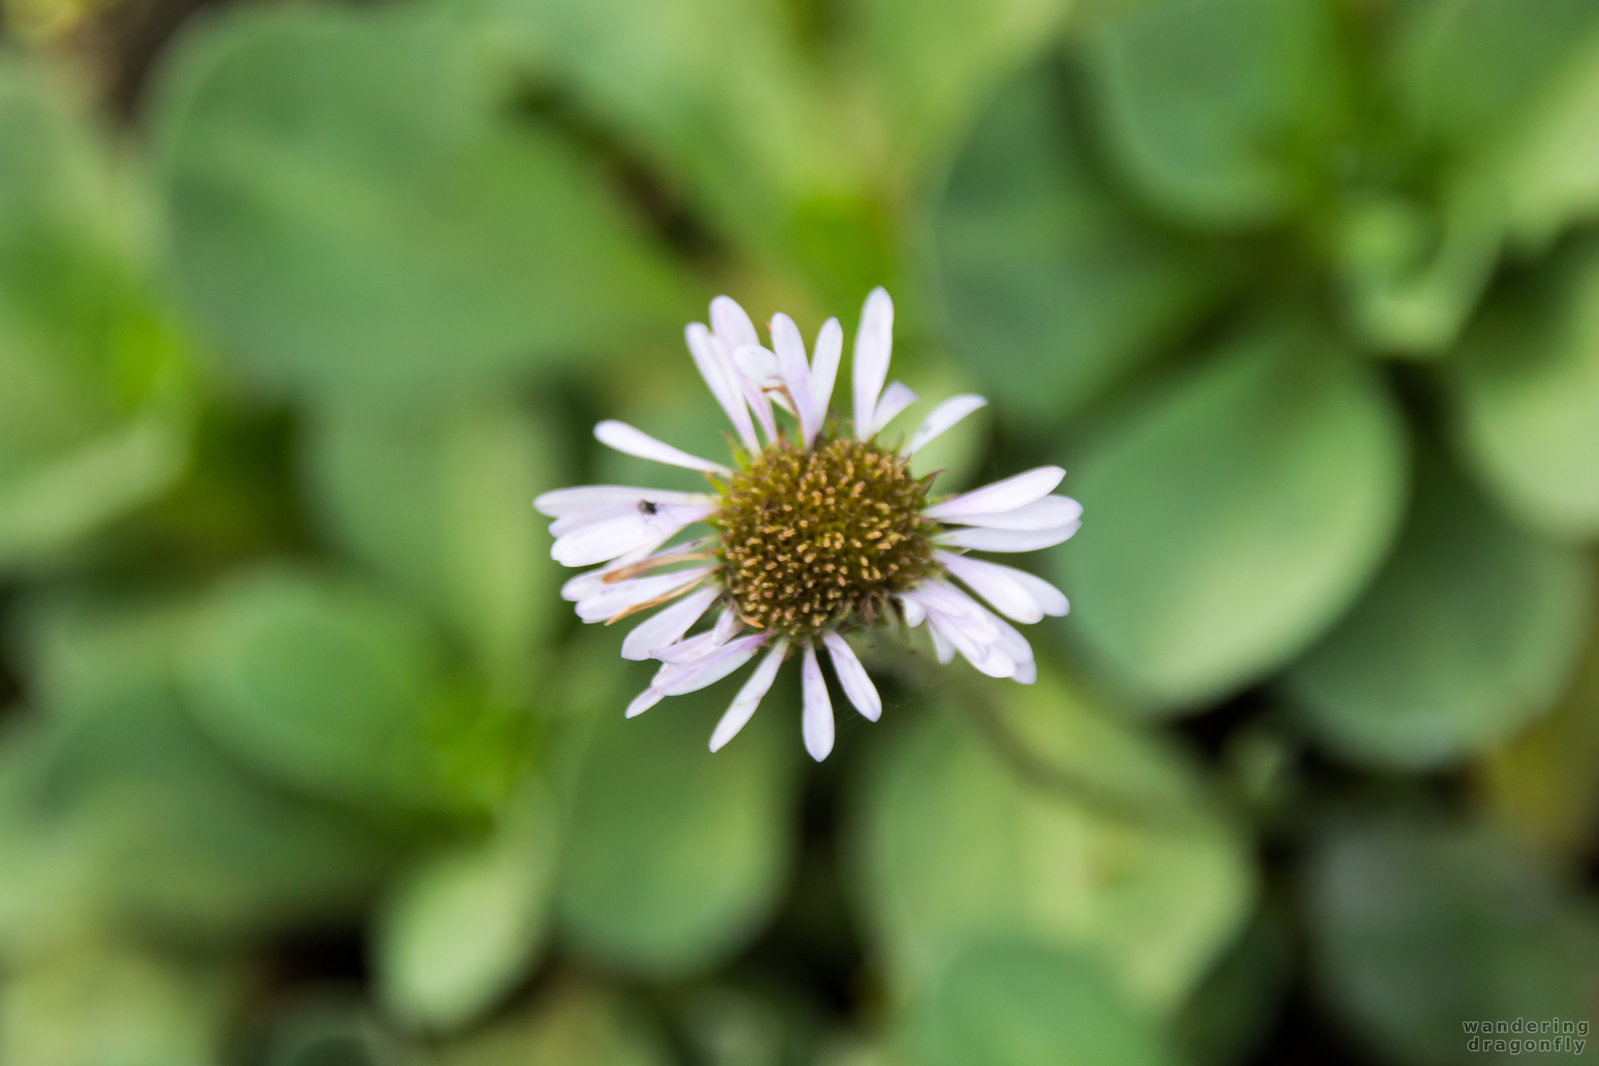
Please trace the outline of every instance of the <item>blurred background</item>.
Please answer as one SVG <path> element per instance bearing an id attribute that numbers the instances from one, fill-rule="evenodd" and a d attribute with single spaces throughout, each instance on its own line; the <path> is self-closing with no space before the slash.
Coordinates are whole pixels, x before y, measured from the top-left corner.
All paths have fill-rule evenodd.
<path id="1" fill-rule="evenodd" d="M 1594 630 L 1599 484 L 1599 5 L 1590 0 L 305 0 L 3 0 L 0 125 L 0 1063 L 12 1066 L 1205 1066 L 1576 1061 L 1575 1047 L 1515 1055 L 1470 1048 L 1464 1022 L 1599 1021 L 1599 638 Z M 591 423 L 619 416 L 694 452 L 719 453 L 722 419 L 683 351 L 681 328 L 726 291 L 760 320 L 785 309 L 809 336 L 832 313 L 850 330 L 874 284 L 897 299 L 896 374 L 929 399 L 973 389 L 994 402 L 926 457 L 948 492 L 1040 462 L 1061 462 L 1088 518 L 1077 538 L 1026 561 L 1066 587 L 1073 613 L 1032 628 L 1041 678 L 1029 688 L 882 656 L 883 722 L 844 716 L 834 756 L 810 763 L 786 677 L 744 735 L 714 758 L 705 741 L 736 680 L 622 721 L 651 669 L 618 659 L 619 632 L 575 624 L 530 498 L 554 486 L 660 476 L 595 447 Z"/>

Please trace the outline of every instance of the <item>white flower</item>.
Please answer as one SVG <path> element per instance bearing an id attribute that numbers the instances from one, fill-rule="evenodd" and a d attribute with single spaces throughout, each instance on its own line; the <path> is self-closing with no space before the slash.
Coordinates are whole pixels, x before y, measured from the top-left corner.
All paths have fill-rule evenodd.
<path id="1" fill-rule="evenodd" d="M 840 425 L 829 409 L 844 338 L 836 318 L 824 323 L 809 359 L 799 330 L 785 314 L 772 316 L 768 349 L 740 305 L 725 296 L 711 302 L 709 328 L 697 323 L 686 328 L 688 351 L 742 444 L 731 467 L 683 452 L 621 422 L 600 422 L 595 437 L 620 452 L 705 473 L 711 488 L 701 494 L 621 486 L 588 486 L 545 493 L 534 505 L 552 521 L 552 557 L 566 566 L 599 566 L 572 579 L 561 590 L 585 622 L 612 622 L 659 607 L 623 639 L 623 657 L 662 663 L 650 685 L 626 709 L 631 718 L 668 696 L 699 690 L 755 662 L 754 668 L 712 734 L 710 748 L 718 751 L 749 721 L 790 653 L 801 657 L 804 743 L 818 762 L 833 748 L 834 718 L 820 656 L 824 651 L 846 700 L 872 722 L 883 709 L 876 689 L 846 638 L 850 633 L 895 619 L 927 628 L 940 663 L 959 654 L 984 674 L 1030 684 L 1037 676 L 1031 646 L 1004 618 L 1027 624 L 1068 613 L 1067 599 L 1055 586 L 1025 571 L 972 557 L 969 552 L 1027 552 L 1063 542 L 1078 529 L 1082 507 L 1068 496 L 1050 495 L 1065 475 L 1061 467 L 1043 466 L 960 495 L 929 500 L 930 481 L 910 475 L 910 458 L 920 448 L 987 402 L 976 395 L 957 396 L 937 405 L 898 451 L 877 440 L 887 425 L 917 399 L 905 385 L 888 381 L 893 310 L 889 295 L 879 287 L 867 298 L 853 352 L 853 418 Z M 710 531 L 679 542 L 679 535 L 697 525 Z"/>

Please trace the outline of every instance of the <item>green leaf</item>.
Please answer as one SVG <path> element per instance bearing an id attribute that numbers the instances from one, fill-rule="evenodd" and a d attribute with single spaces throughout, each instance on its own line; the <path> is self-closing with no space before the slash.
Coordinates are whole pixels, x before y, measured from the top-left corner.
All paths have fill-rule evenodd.
<path id="1" fill-rule="evenodd" d="M 268 567 L 232 578 L 218 590 L 188 661 L 189 693 L 200 722 L 238 759 L 295 788 L 374 810 L 431 811 L 460 809 L 465 799 L 447 778 L 447 743 L 470 730 L 466 709 L 450 704 L 434 635 L 405 607 L 352 583 Z"/>
<path id="2" fill-rule="evenodd" d="M 530 787 L 506 810 L 492 833 L 484 839 L 462 842 L 426 856 L 396 884 L 378 913 L 374 947 L 379 994 L 392 1012 L 410 1025 L 429 1030 L 454 1030 L 467 1026 L 498 1005 L 532 969 L 545 932 L 557 850 L 556 827 L 546 792 Z"/>
<path id="3" fill-rule="evenodd" d="M 557 571 L 534 550 L 545 538 L 529 501 L 558 482 L 553 436 L 544 423 L 508 403 L 488 402 L 422 412 L 376 410 L 368 406 L 337 406 L 316 412 L 305 448 L 304 467 L 318 522 L 333 541 L 427 607 L 472 649 L 498 694 L 524 700 L 534 684 L 533 650 L 558 599 L 552 588 Z"/>
<path id="4" fill-rule="evenodd" d="M 189 604 L 131 602 L 121 605 L 87 600 L 75 604 L 55 603 L 23 615 L 24 647 L 34 649 L 39 716 L 25 719 L 0 747 L 13 769 L 0 793 L 0 858 L 9 872 L 0 890 L 0 946 L 35 951 L 81 926 L 120 922 L 207 938 L 257 933 L 350 914 L 386 873 L 397 851 L 397 837 L 379 826 L 267 785 L 219 751 L 196 727 L 176 690 L 174 675 L 181 650 L 194 640 L 200 614 Z"/>
<path id="5" fill-rule="evenodd" d="M 1599 9 L 1585 0 L 1436 0 L 1404 7 L 1384 60 L 1398 107 L 1414 138 L 1443 153 L 1452 165 L 1493 182 L 1514 233 L 1527 243 L 1544 245 L 1570 223 L 1593 217 L 1599 209 L 1599 155 L 1591 132 L 1599 117 Z"/>
<path id="6" fill-rule="evenodd" d="M 1326 836 L 1313 856 L 1308 871 L 1308 912 L 1317 984 L 1348 1025 L 1396 1066 L 1456 1066 L 1463 1061 L 1519 1063 L 1526 1055 L 1488 1054 L 1472 1047 L 1462 1023 L 1560 1020 L 1589 1027 L 1597 1020 L 1591 991 L 1599 980 L 1599 923 L 1590 905 L 1578 902 L 1517 848 L 1483 828 L 1392 819 L 1346 825 Z"/>
<path id="7" fill-rule="evenodd" d="M 858 123 L 844 118 L 844 109 L 858 106 L 815 55 L 798 10 L 780 3 L 733 0 L 685 0 L 669 5 L 637 4 L 622 0 L 474 0 L 470 7 L 485 14 L 490 27 L 516 48 L 533 77 L 557 87 L 572 118 L 646 162 L 674 204 L 686 207 L 692 220 L 786 275 L 801 268 L 827 293 L 855 300 L 883 280 L 894 251 L 875 188 L 882 150 L 855 131 Z"/>
<path id="8" fill-rule="evenodd" d="M 0 58 L 0 220 L 0 566 L 45 559 L 164 490 L 183 466 L 185 431 L 180 413 L 185 348 L 169 311 L 150 288 L 147 250 L 134 218 L 141 208 L 134 184 L 115 172 L 101 133 L 72 102 L 72 87 L 54 82 L 44 68 L 10 54 Z"/>
<path id="9" fill-rule="evenodd" d="M 1580 538 L 1599 535 L 1599 476 L 1595 475 L 1595 456 L 1599 456 L 1599 244 L 1582 244 L 1486 310 L 1446 370 L 1455 405 L 1459 441 L 1463 451 L 1494 495 L 1516 514 L 1558 536 Z"/>
<path id="10" fill-rule="evenodd" d="M 1350 604 L 1379 564 L 1398 525 L 1405 477 L 1405 443 L 1399 419 L 1372 369 L 1308 330 L 1279 325 L 1244 337 L 1107 430 L 1085 451 L 1068 486 L 1085 505 L 1084 531 L 1057 550 L 1074 603 L 1073 626 L 1103 667 L 1132 690 L 1163 708 L 1190 708 L 1227 694 L 1267 674 L 1309 644 Z"/>
<path id="11" fill-rule="evenodd" d="M 942 0 L 930 3 L 913 0 L 870 0 L 850 6 L 850 41 L 882 98 L 892 141 L 891 158 L 914 163 L 939 156 L 952 137 L 967 127 L 978 107 L 999 84 L 1058 42 L 1069 16 L 1080 7 L 1078 0 Z"/>
<path id="12" fill-rule="evenodd" d="M 1179 219 L 1205 225 L 1252 225 L 1276 220 L 1306 205 L 1308 195 L 1324 175 L 1345 132 L 1350 80 L 1330 5 L 1324 0 L 1160 0 L 1116 7 L 1090 27 L 1082 42 L 1107 143 L 1126 177 L 1155 204 Z"/>
<path id="13" fill-rule="evenodd" d="M 218 965 L 168 958 L 116 944 L 97 944 L 68 950 L 30 964 L 0 981 L 0 1061 L 37 1066 L 211 1066 L 222 1059 L 227 1028 L 241 988 L 237 975 Z"/>
<path id="14" fill-rule="evenodd" d="M 1185 765 L 1134 726 L 1119 723 L 1043 673 L 1037 687 L 1006 690 L 996 721 L 1031 758 L 1138 801 L 1139 814 L 1096 809 L 1046 771 L 1029 774 L 997 753 L 991 737 L 970 729 L 944 707 L 899 725 L 879 763 L 866 774 L 851 838 L 862 913 L 898 987 L 911 990 L 928 985 L 968 939 L 984 936 L 1012 936 L 1093 953 L 1108 960 L 1116 986 L 1136 1002 L 1158 1010 L 1172 1009 L 1190 991 L 1243 919 L 1253 889 L 1243 841 L 1206 801 Z"/>
<path id="15" fill-rule="evenodd" d="M 1131 211 L 1091 168 L 1077 119 L 1066 106 L 1060 72 L 1045 64 L 1006 89 L 995 101 L 958 157 L 933 219 L 933 237 L 946 302 L 950 336 L 997 402 L 1051 427 L 1146 362 L 1210 305 L 1230 273 L 1203 247 L 1163 232 Z"/>
<path id="16" fill-rule="evenodd" d="M 1175 1066 L 1176 1061 L 1152 1022 L 1131 1007 L 1093 958 L 1042 944 L 1001 940 L 976 943 L 959 952 L 925 996 L 913 1004 L 911 1018 L 924 1066 L 1056 1066 L 1064 1062 L 1079 1062 L 1096 1066 Z"/>
<path id="17" fill-rule="evenodd" d="M 153 117 L 179 280 L 195 311 L 254 381 L 277 390 L 362 397 L 425 397 L 512 382 L 556 356 L 600 352 L 680 320 L 677 283 L 593 163 L 547 129 L 515 117 L 506 80 L 476 38 L 443 14 L 411 6 L 397 10 L 317 8 L 261 9 L 233 14 L 186 38 L 157 96 Z"/>
<path id="18" fill-rule="evenodd" d="M 1286 682 L 1303 709 L 1308 726 L 1331 748 L 1359 760 L 1414 769 L 1433 766 L 1496 745 L 1552 705 L 1576 662 L 1589 616 L 1589 571 L 1578 553 L 1527 535 L 1480 501 L 1453 471 L 1436 458 L 1420 465 L 1412 513 L 1393 553 L 1365 596 L 1330 635 L 1290 670 Z"/>
<path id="19" fill-rule="evenodd" d="M 557 922 L 562 937 L 576 951 L 611 968 L 658 978 L 703 971 L 749 941 L 774 908 L 787 876 L 793 844 L 793 773 L 800 750 L 798 714 L 787 691 L 799 683 L 785 671 L 749 726 L 728 747 L 713 755 L 706 749 L 714 724 L 736 689 L 736 678 L 713 687 L 711 693 L 674 697 L 638 719 L 622 718 L 627 699 L 610 684 L 585 717 L 593 724 L 572 791 L 556 900 Z M 650 674 L 628 669 L 642 689 Z"/>
<path id="20" fill-rule="evenodd" d="M 568 980 L 551 988 L 533 1004 L 533 1008 L 440 1049 L 439 1066 L 660 1066 L 667 1066 L 678 1061 L 664 1035 L 645 1012 L 608 989 Z"/>

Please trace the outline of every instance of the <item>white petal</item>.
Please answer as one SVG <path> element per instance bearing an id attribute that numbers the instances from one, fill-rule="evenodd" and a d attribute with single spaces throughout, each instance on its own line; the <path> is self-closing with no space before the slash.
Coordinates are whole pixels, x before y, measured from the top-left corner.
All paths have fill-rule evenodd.
<path id="1" fill-rule="evenodd" d="M 750 317 L 737 302 L 723 294 L 713 299 L 710 305 L 710 313 L 712 328 L 729 353 L 744 345 L 758 345 L 759 337 Z"/>
<path id="2" fill-rule="evenodd" d="M 579 529 L 558 538 L 552 544 L 551 557 L 563 565 L 571 567 L 588 566 L 609 561 L 627 553 L 652 550 L 669 539 L 673 532 L 646 525 L 635 515 L 625 515 Z"/>
<path id="3" fill-rule="evenodd" d="M 939 663 L 946 665 L 952 661 L 955 654 L 955 649 L 936 627 L 929 626 L 928 631 L 932 638 L 936 658 Z"/>
<path id="4" fill-rule="evenodd" d="M 708 502 L 680 504 L 646 502 L 647 506 L 642 507 L 636 502 L 593 508 L 555 519 L 549 527 L 550 533 L 558 538 L 587 527 L 624 518 L 636 521 L 646 527 L 657 530 L 672 529 L 679 530 L 714 513 L 716 504 Z"/>
<path id="5" fill-rule="evenodd" d="M 986 600 L 1001 613 L 1022 623 L 1035 623 L 1044 617 L 1043 607 L 1034 597 L 1028 588 L 1014 578 L 1012 569 L 944 551 L 934 551 L 934 559 Z"/>
<path id="6" fill-rule="evenodd" d="M 884 391 L 873 415 L 871 423 L 871 435 L 876 435 L 896 417 L 917 400 L 917 394 L 900 382 L 895 381 L 890 383 Z"/>
<path id="7" fill-rule="evenodd" d="M 1066 526 L 1043 530 L 1005 530 L 980 527 L 968 527 L 943 531 L 933 537 L 935 543 L 945 546 L 997 552 L 1024 552 L 1038 550 L 1056 545 L 1070 538 L 1081 527 L 1078 521 Z"/>
<path id="8" fill-rule="evenodd" d="M 752 452 L 760 449 L 742 390 L 728 356 L 721 345 L 705 326 L 694 322 L 685 329 L 685 338 L 694 361 L 711 392 L 734 426 L 743 445 Z"/>
<path id="9" fill-rule="evenodd" d="M 1027 571 L 997 563 L 935 550 L 935 558 L 944 563 L 956 576 L 966 580 L 965 574 L 954 567 L 949 567 L 948 558 L 961 559 L 960 565 L 966 568 L 979 568 L 988 573 L 1002 576 L 1020 585 L 1046 616 L 1066 616 L 1069 610 L 1069 603 L 1064 593 L 1051 583 Z"/>
<path id="10" fill-rule="evenodd" d="M 690 664 L 708 656 L 726 644 L 742 627 L 742 622 L 731 607 L 726 607 L 722 612 L 712 629 L 674 644 L 656 648 L 650 656 L 666 663 Z"/>
<path id="11" fill-rule="evenodd" d="M 882 708 L 881 699 L 869 676 L 857 657 L 846 641 L 836 633 L 828 632 L 822 637 L 828 649 L 835 672 L 847 697 L 864 718 L 874 722 L 880 719 Z"/>
<path id="12" fill-rule="evenodd" d="M 869 429 L 888 370 L 891 352 L 893 312 L 892 301 L 884 289 L 878 286 L 869 295 L 864 306 L 853 349 L 854 423 L 857 437 L 864 440 L 870 436 Z"/>
<path id="13" fill-rule="evenodd" d="M 698 567 L 664 574 L 658 574 L 615 582 L 606 586 L 600 591 L 577 602 L 576 613 L 585 622 L 605 622 L 628 610 L 688 589 L 714 572 L 713 567 Z"/>
<path id="14" fill-rule="evenodd" d="M 1082 514 L 1082 505 L 1074 499 L 1063 496 L 1046 496 L 1041 499 L 1011 510 L 995 513 L 962 515 L 944 521 L 956 524 L 1015 530 L 1037 530 L 1061 527 L 1078 521 Z"/>
<path id="15" fill-rule="evenodd" d="M 541 513 L 554 519 L 594 509 L 624 504 L 657 503 L 698 503 L 709 502 L 713 499 L 709 494 L 672 491 L 630 486 L 592 485 L 557 490 L 545 493 L 535 498 L 532 505 Z"/>
<path id="16" fill-rule="evenodd" d="M 843 340 L 842 328 L 836 318 L 829 318 L 821 327 L 814 346 L 811 367 L 813 406 L 821 420 L 825 421 L 830 404 L 840 362 Z"/>
<path id="17" fill-rule="evenodd" d="M 710 751 L 716 752 L 728 743 L 750 720 L 763 697 L 767 694 L 784 659 L 788 646 L 787 639 L 778 639 L 747 680 L 714 729 L 709 745 Z"/>
<path id="18" fill-rule="evenodd" d="M 575 576 L 563 584 L 560 594 L 563 599 L 570 601 L 578 601 L 595 594 L 612 582 L 610 578 L 620 570 L 646 561 L 661 560 L 669 556 L 680 557 L 697 552 L 709 544 L 713 538 L 701 537 L 659 548 L 653 545 L 620 556 L 604 566 Z"/>
<path id="19" fill-rule="evenodd" d="M 943 401 L 929 413 L 915 432 L 903 453 L 910 456 L 964 418 L 987 404 L 986 398 L 973 394 L 962 394 Z"/>
<path id="20" fill-rule="evenodd" d="M 649 658 L 651 652 L 678 642 L 721 594 L 720 588 L 713 587 L 700 590 L 661 610 L 634 628 L 623 641 L 621 651 L 622 658 L 636 661 Z"/>
<path id="21" fill-rule="evenodd" d="M 834 722 L 829 695 L 813 647 L 808 645 L 804 650 L 802 664 L 803 701 L 802 730 L 805 747 L 814 760 L 821 762 L 831 752 L 834 740 Z"/>
<path id="22" fill-rule="evenodd" d="M 926 508 L 923 513 L 927 518 L 946 520 L 969 514 L 990 514 L 1009 510 L 1031 503 L 1052 491 L 1064 477 L 1065 470 L 1057 466 L 1043 466 L 950 498 Z"/>
<path id="23" fill-rule="evenodd" d="M 997 639 L 999 630 L 984 618 L 988 614 L 970 595 L 942 581 L 932 580 L 923 582 L 903 595 L 919 599 L 928 611 L 929 617 L 940 615 L 960 622 L 971 629 L 979 640 L 985 642 Z"/>
<path id="24" fill-rule="evenodd" d="M 660 702 L 665 695 L 652 684 L 631 701 L 625 711 L 625 717 L 629 719 L 636 717 Z"/>
<path id="25" fill-rule="evenodd" d="M 903 595 L 898 598 L 908 627 L 914 628 L 921 625 L 926 617 L 926 610 L 921 603 L 913 598 Z"/>
<path id="26" fill-rule="evenodd" d="M 710 655 L 692 664 L 681 666 L 669 664 L 663 667 L 662 673 L 672 672 L 669 678 L 658 680 L 656 683 L 666 695 L 680 695 L 706 687 L 726 677 L 747 663 L 769 638 L 764 632 L 733 639 Z"/>
<path id="27" fill-rule="evenodd" d="M 814 403 L 810 371 L 802 337 L 798 328 L 786 314 L 778 313 L 771 318 L 771 330 L 779 371 L 788 395 L 792 398 L 804 445 L 810 447 L 820 428 L 820 417 Z"/>
<path id="28" fill-rule="evenodd" d="M 969 662 L 982 673 L 997 678 L 1008 678 L 1014 674 L 1016 663 L 992 643 L 980 640 L 964 620 L 945 615 L 929 615 L 929 625 L 933 632 L 942 636 Z"/>
<path id="29" fill-rule="evenodd" d="M 689 454 L 662 442 L 638 429 L 620 421 L 606 420 L 596 425 L 594 432 L 596 439 L 619 452 L 662 463 L 712 473 L 727 475 L 731 472 L 724 466 Z"/>

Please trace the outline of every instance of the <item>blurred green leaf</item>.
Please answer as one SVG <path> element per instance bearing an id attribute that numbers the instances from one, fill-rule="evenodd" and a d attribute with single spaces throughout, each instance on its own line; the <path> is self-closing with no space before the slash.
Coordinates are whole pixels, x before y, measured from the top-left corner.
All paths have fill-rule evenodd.
<path id="1" fill-rule="evenodd" d="M 1108 148 L 1129 180 L 1153 203 L 1180 219 L 1203 225 L 1248 225 L 1277 220 L 1303 206 L 1345 137 L 1351 80 L 1330 3 L 1325 0 L 1155 0 L 1115 6 L 1089 26 L 1083 42 Z"/>
<path id="2" fill-rule="evenodd" d="M 416 1057 L 374 1019 L 366 1007 L 348 990 L 338 986 L 312 987 L 279 1008 L 279 1013 L 257 1059 L 264 1066 L 419 1066 Z"/>
<path id="3" fill-rule="evenodd" d="M 895 157 L 917 164 L 945 149 L 952 137 L 962 131 L 994 88 L 1058 41 L 1070 14 L 1080 6 L 1079 0 L 943 0 L 870 0 L 850 6 L 851 40 L 884 103 Z"/>
<path id="4" fill-rule="evenodd" d="M 212 1066 L 221 1060 L 227 1024 L 240 990 L 237 975 L 214 963 L 178 961 L 113 943 L 75 947 L 0 977 L 0 1061 L 29 1066 Z"/>
<path id="5" fill-rule="evenodd" d="M 1257 913 L 1185 1004 L 1173 1026 L 1173 1038 L 1189 1066 L 1225 1066 L 1256 1061 L 1279 1020 L 1293 977 L 1294 947 L 1288 927 L 1271 900 Z"/>
<path id="6" fill-rule="evenodd" d="M 1174 1007 L 1202 975 L 1245 915 L 1252 889 L 1241 839 L 1208 804 L 1184 765 L 1135 727 L 1118 723 L 1044 673 L 1035 688 L 1007 690 L 998 721 L 1031 756 L 1148 804 L 1148 817 L 1097 810 L 1052 779 L 1036 780 L 995 752 L 990 739 L 965 727 L 946 710 L 906 723 L 865 779 L 852 839 L 862 910 L 898 984 L 907 990 L 925 986 L 969 938 L 1009 934 L 1103 956 L 1119 988 L 1135 1001 L 1163 1011 Z"/>
<path id="7" fill-rule="evenodd" d="M 922 1066 L 1057 1066 L 1066 1061 L 1098 1066 L 1175 1066 L 1176 1062 L 1154 1025 L 1130 1006 L 1094 958 L 1027 941 L 979 941 L 955 954 L 943 974 L 911 1008 Z"/>
<path id="8" fill-rule="evenodd" d="M 505 73 L 453 18 L 410 6 L 388 10 L 299 7 L 234 13 L 189 36 L 165 78 L 153 112 L 177 271 L 193 309 L 255 381 L 273 389 L 358 397 L 427 396 L 516 380 L 556 356 L 604 351 L 649 329 L 675 328 L 681 311 L 677 282 L 590 161 L 547 130 L 515 116 Z"/>
<path id="9" fill-rule="evenodd" d="M 169 313 L 149 288 L 136 185 L 115 170 L 101 136 L 65 83 L 56 81 L 43 65 L 8 54 L 0 58 L 0 270 L 0 566 L 51 556 L 108 520 L 152 498 L 176 478 L 184 461 L 184 430 L 175 405 L 184 347 Z"/>
<path id="10" fill-rule="evenodd" d="M 616 970 L 663 978 L 705 969 L 747 942 L 776 905 L 790 865 L 795 831 L 792 806 L 799 731 L 798 714 L 786 690 L 799 686 L 785 671 L 753 720 L 727 748 L 713 755 L 706 749 L 713 726 L 735 690 L 731 681 L 712 687 L 710 693 L 675 697 L 636 720 L 622 718 L 628 695 L 595 702 L 587 717 L 592 729 L 573 788 L 557 891 L 557 919 L 560 932 L 573 949 Z M 650 674 L 626 667 L 642 689 Z"/>
<path id="11" fill-rule="evenodd" d="M 1210 304 L 1228 273 L 1204 247 L 1164 233 L 1132 212 L 1090 167 L 1076 117 L 1067 109 L 1060 71 L 1044 64 L 1005 90 L 985 115 L 958 158 L 933 219 L 933 236 L 948 309 L 948 332 L 992 396 L 1011 410 L 1023 413 L 1042 426 L 1053 427 L 1156 354 Z"/>
<path id="12" fill-rule="evenodd" d="M 665 1037 L 641 1010 L 604 988 L 566 980 L 549 988 L 531 1009 L 440 1049 L 439 1066 L 668 1066 L 675 1061 Z"/>
<path id="13" fill-rule="evenodd" d="M 499 1004 L 532 969 L 544 938 L 558 846 L 550 797 L 540 788 L 529 788 L 509 806 L 490 836 L 458 843 L 423 857 L 394 887 L 378 913 L 373 946 L 380 994 L 391 1011 L 409 1024 L 429 1030 L 454 1030 L 465 1027 Z"/>
<path id="14" fill-rule="evenodd" d="M 1511 826 L 1518 836 L 1548 848 L 1557 854 L 1575 857 L 1585 854 L 1599 825 L 1599 777 L 1592 770 L 1599 761 L 1599 702 L 1599 627 L 1590 624 L 1589 641 L 1573 682 L 1550 713 L 1507 744 L 1488 753 L 1479 774 L 1491 809 Z"/>
<path id="15" fill-rule="evenodd" d="M 1593 217 L 1599 210 L 1599 147 L 1591 133 L 1599 119 L 1599 9 L 1587 0 L 1433 0 L 1403 6 L 1385 61 L 1393 95 L 1413 137 L 1444 153 L 1448 162 L 1494 182 L 1514 233 L 1529 244 L 1544 245 L 1569 223 Z"/>
<path id="16" fill-rule="evenodd" d="M 1396 1066 L 1458 1066 L 1462 1061 L 1508 1063 L 1524 1061 L 1521 1055 L 1473 1052 L 1462 1023 L 1560 1020 L 1591 1025 L 1596 1022 L 1594 990 L 1599 987 L 1599 924 L 1590 906 L 1578 903 L 1514 846 L 1481 828 L 1389 819 L 1348 824 L 1325 836 L 1312 857 L 1308 872 L 1308 912 L 1316 973 L 1321 990 L 1354 1032 Z"/>
<path id="17" fill-rule="evenodd" d="M 474 0 L 472 7 L 489 13 L 491 25 L 521 53 L 530 74 L 553 99 L 552 110 L 565 119 L 617 142 L 621 150 L 640 156 L 673 199 L 688 208 L 692 219 L 783 273 L 804 269 L 823 290 L 856 299 L 881 281 L 892 252 L 873 185 L 877 154 L 846 113 L 845 82 L 832 77 L 805 45 L 792 7 L 775 0 L 689 0 L 667 5 L 630 3 L 626 0 Z"/>
<path id="18" fill-rule="evenodd" d="M 269 567 L 237 575 L 218 589 L 188 659 L 189 692 L 199 720 L 236 758 L 293 787 L 370 809 L 420 812 L 460 810 L 468 798 L 448 776 L 449 745 L 474 728 L 468 708 L 451 699 L 434 635 L 416 615 L 377 591 L 346 580 Z"/>
<path id="19" fill-rule="evenodd" d="M 553 586 L 557 570 L 541 558 L 546 539 L 529 501 L 558 482 L 554 437 L 544 422 L 514 406 L 491 402 L 417 412 L 341 406 L 317 411 L 306 443 L 305 474 L 319 521 L 332 541 L 413 596 L 448 625 L 472 648 L 497 693 L 509 699 L 526 700 L 533 683 L 533 650 L 557 600 Z"/>
<path id="20" fill-rule="evenodd" d="M 1359 760 L 1414 769 L 1433 766 L 1497 744 L 1552 705 L 1576 662 L 1589 615 L 1588 570 L 1578 553 L 1527 535 L 1484 504 L 1440 459 L 1432 458 L 1419 464 L 1411 515 L 1394 552 L 1362 599 L 1324 641 L 1291 668 L 1286 679 L 1312 730 L 1331 748 Z"/>
<path id="21" fill-rule="evenodd" d="M 1371 369 L 1307 329 L 1278 324 L 1233 342 L 1186 377 L 1107 429 L 1084 453 L 1068 486 L 1083 501 L 1087 518 L 1083 531 L 1057 551 L 1074 605 L 1073 626 L 1106 669 L 1140 695 L 1166 708 L 1190 708 L 1231 692 L 1271 671 L 1315 639 L 1352 601 L 1380 563 L 1399 522 L 1405 476 L 1405 440 L 1396 412 Z"/>
<path id="22" fill-rule="evenodd" d="M 1458 435 L 1463 450 L 1496 496 L 1519 516 L 1557 535 L 1576 538 L 1599 534 L 1599 374 L 1599 244 L 1589 242 L 1579 246 L 1486 310 L 1446 369 L 1458 416 Z"/>
<path id="23" fill-rule="evenodd" d="M 175 691 L 174 662 L 194 633 L 195 611 L 180 605 L 84 603 L 74 606 L 52 603 L 26 616 L 27 646 L 39 649 L 41 716 L 3 739 L 10 780 L 0 787 L 0 857 L 20 856 L 0 891 L 0 945 L 37 951 L 83 927 L 116 920 L 208 938 L 279 929 L 296 922 L 347 914 L 375 885 L 393 860 L 398 840 L 383 829 L 269 787 L 223 756 L 194 726 Z"/>

